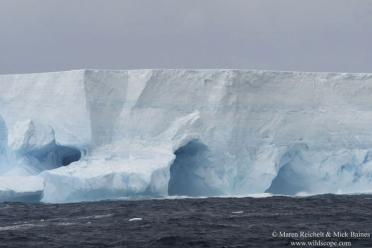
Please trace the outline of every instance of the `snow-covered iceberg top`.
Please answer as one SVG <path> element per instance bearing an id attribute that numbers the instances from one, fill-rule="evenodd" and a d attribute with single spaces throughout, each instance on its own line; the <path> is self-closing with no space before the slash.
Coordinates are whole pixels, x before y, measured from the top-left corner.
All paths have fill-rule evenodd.
<path id="1" fill-rule="evenodd" d="M 160 197 L 172 195 L 201 196 L 238 196 L 263 193 L 286 194 L 347 193 L 370 192 L 372 187 L 372 74 L 287 72 L 248 70 L 132 70 L 120 71 L 98 70 L 79 70 L 73 71 L 16 75 L 0 75 L 0 200 L 22 199 L 23 195 L 33 195 L 45 202 L 66 202 L 107 199 L 121 197 Z"/>

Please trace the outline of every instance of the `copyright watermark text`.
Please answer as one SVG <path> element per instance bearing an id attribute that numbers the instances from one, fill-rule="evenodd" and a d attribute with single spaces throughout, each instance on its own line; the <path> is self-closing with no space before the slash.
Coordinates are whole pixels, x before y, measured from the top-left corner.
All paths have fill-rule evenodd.
<path id="1" fill-rule="evenodd" d="M 271 237 L 275 239 L 287 239 L 290 246 L 295 247 L 352 247 L 352 241 L 359 240 L 364 240 L 371 239 L 371 233 L 367 232 L 355 231 L 302 231 L 294 232 L 278 231 L 274 230 L 271 234 Z"/>

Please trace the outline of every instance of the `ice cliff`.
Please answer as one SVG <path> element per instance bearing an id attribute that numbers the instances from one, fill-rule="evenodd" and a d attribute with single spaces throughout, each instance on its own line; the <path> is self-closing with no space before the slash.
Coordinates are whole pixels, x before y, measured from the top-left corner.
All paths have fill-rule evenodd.
<path id="1" fill-rule="evenodd" d="M 0 200 L 15 200 L 31 199 L 46 202 L 68 202 L 127 197 L 161 197 L 171 195 L 202 196 L 234 196 L 268 192 L 276 194 L 355 193 L 372 192 L 372 74 L 285 72 L 246 70 L 134 70 L 124 71 L 79 70 L 63 72 L 16 75 L 0 75 Z"/>

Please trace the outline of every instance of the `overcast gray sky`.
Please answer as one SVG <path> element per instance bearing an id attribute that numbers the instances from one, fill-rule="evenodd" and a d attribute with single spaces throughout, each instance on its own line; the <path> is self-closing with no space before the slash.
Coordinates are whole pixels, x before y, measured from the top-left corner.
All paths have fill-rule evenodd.
<path id="1" fill-rule="evenodd" d="M 320 71 L 372 72 L 372 0 L 132 0 L 0 0 L 0 73 L 22 73 L 87 68 L 126 69 L 139 68 L 231 68 Z"/>

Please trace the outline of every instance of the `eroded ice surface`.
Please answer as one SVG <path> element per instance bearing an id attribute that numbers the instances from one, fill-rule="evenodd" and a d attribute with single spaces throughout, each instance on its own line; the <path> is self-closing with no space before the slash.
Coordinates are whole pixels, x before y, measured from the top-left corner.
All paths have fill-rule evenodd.
<path id="1" fill-rule="evenodd" d="M 0 195 L 31 193 L 39 194 L 43 202 L 67 202 L 125 197 L 154 197 L 173 195 L 205 196 L 224 195 L 243 195 L 267 193 L 284 194 L 345 193 L 371 192 L 372 186 L 372 74 L 283 72 L 238 70 L 139 70 L 119 71 L 79 70 L 64 72 L 0 76 Z"/>
<path id="2" fill-rule="evenodd" d="M 3 119 L 0 114 L 0 167 L 5 167 L 7 163 L 7 138 L 8 134 L 7 133 L 7 129 L 5 123 Z M 0 170 L 1 172 L 1 168 Z"/>

